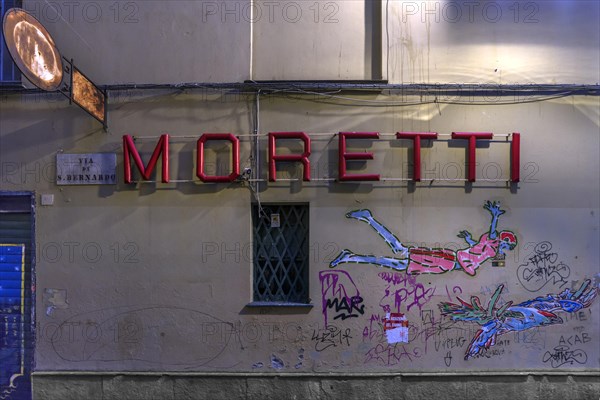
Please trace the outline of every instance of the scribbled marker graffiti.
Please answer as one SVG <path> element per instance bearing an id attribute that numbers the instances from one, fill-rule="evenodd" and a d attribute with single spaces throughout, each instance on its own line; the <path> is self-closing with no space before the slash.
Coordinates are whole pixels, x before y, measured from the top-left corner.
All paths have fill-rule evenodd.
<path id="1" fill-rule="evenodd" d="M 403 245 L 396 236 L 387 228 L 373 217 L 371 212 L 366 209 L 349 212 L 345 217 L 359 220 L 368 224 L 382 237 L 397 257 L 382 257 L 371 255 L 358 255 L 347 249 L 343 250 L 330 264 L 331 269 L 343 263 L 353 263 L 370 264 L 405 271 L 411 274 L 438 274 L 453 270 L 462 270 L 470 275 L 475 275 L 477 270 L 484 262 L 515 248 L 518 240 L 512 231 L 497 231 L 498 218 L 506 212 L 500 209 L 500 203 L 487 201 L 483 208 L 490 212 L 492 219 L 488 232 L 481 235 L 478 241 L 473 240 L 471 234 L 465 230 L 459 232 L 458 237 L 463 238 L 468 246 L 461 250 L 443 249 L 436 249 Z"/>
<path id="2" fill-rule="evenodd" d="M 471 303 L 467 303 L 459 297 L 460 304 L 444 302 L 439 305 L 442 315 L 448 316 L 454 321 L 474 322 L 482 326 L 473 338 L 465 354 L 465 360 L 478 355 L 484 354 L 487 349 L 496 344 L 498 336 L 510 332 L 517 332 L 537 327 L 564 323 L 556 313 L 561 312 L 573 313 L 590 306 L 598 293 L 598 288 L 591 287 L 591 281 L 586 279 L 577 291 L 573 293 L 568 288 L 558 294 L 550 294 L 545 297 L 539 297 L 514 305 L 511 300 L 499 307 L 496 306 L 504 286 L 500 285 L 490 299 L 486 309 L 481 304 L 480 299 L 476 296 L 471 297 Z"/>
<path id="3" fill-rule="evenodd" d="M 408 330 L 409 324 L 407 319 L 400 309 L 404 309 L 408 312 L 412 307 L 416 306 L 420 309 L 429 301 L 435 292 L 435 288 L 425 288 L 422 284 L 417 282 L 415 276 L 402 273 L 382 271 L 377 275 L 387 283 L 384 294 L 379 303 L 386 315 L 383 319 L 383 327 L 388 343 L 408 343 Z"/>
<path id="4" fill-rule="evenodd" d="M 326 327 L 329 320 L 329 314 L 332 313 L 334 320 L 340 319 L 343 320 L 350 318 L 354 318 L 364 314 L 364 309 L 363 300 L 354 282 L 349 274 L 344 271 L 320 271 L 319 278 L 321 283 L 322 295 L 322 310 Z"/>
<path id="5" fill-rule="evenodd" d="M 585 364 L 587 361 L 587 355 L 584 351 L 580 349 L 570 350 L 569 346 L 559 345 L 553 349 L 553 352 L 548 351 L 543 355 L 543 363 L 550 362 L 553 368 L 557 368 L 565 364 L 573 365 L 574 363 L 581 364 Z"/>
<path id="6" fill-rule="evenodd" d="M 342 329 L 332 325 L 330 325 L 325 328 L 313 330 L 312 339 L 315 343 L 315 349 L 318 353 L 331 347 L 346 346 L 350 346 L 350 339 L 352 339 L 350 328 Z"/>
<path id="7" fill-rule="evenodd" d="M 436 287 L 430 287 L 425 289 L 424 285 L 418 282 L 415 276 L 393 272 L 382 271 L 378 275 L 381 279 L 388 283 L 383 297 L 380 301 L 380 305 L 384 312 L 388 313 L 392 311 L 401 312 L 401 308 L 405 308 L 408 313 L 412 307 L 416 306 L 420 309 L 431 299 L 435 292 Z M 394 304 L 393 309 L 390 300 L 393 300 Z"/>
<path id="8" fill-rule="evenodd" d="M 390 344 L 386 343 L 380 343 L 375 346 L 366 352 L 364 363 L 374 363 L 389 366 L 399 365 L 404 358 L 408 362 L 412 362 L 416 358 L 421 358 L 422 354 L 420 348 L 407 348 L 406 345 L 399 343 Z"/>
<path id="9" fill-rule="evenodd" d="M 567 278 L 571 275 L 570 267 L 562 262 L 558 262 L 558 253 L 552 251 L 552 243 L 545 241 L 537 244 L 532 254 L 528 256 L 526 262 L 520 265 L 517 271 L 519 281 L 525 289 L 531 292 L 535 292 L 541 289 L 549 283 L 556 285 L 557 283 L 561 289 L 568 283 Z"/>

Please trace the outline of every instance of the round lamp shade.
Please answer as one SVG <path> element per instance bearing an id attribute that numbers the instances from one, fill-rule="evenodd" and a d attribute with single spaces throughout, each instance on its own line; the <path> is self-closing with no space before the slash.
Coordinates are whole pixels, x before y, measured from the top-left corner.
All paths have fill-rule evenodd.
<path id="1" fill-rule="evenodd" d="M 63 76 L 63 68 L 60 54 L 51 36 L 38 20 L 21 8 L 12 8 L 5 13 L 3 24 L 3 32 L 7 47 L 15 63 L 23 75 L 37 87 L 47 91 L 54 91 L 59 87 Z"/>

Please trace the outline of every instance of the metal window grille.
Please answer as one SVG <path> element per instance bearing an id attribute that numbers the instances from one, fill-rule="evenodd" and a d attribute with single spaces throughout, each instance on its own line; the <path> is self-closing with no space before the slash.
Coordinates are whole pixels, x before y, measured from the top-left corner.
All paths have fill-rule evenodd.
<path id="1" fill-rule="evenodd" d="M 14 63 L 5 43 L 1 26 L 0 27 L 0 84 L 21 84 L 21 77 L 20 72 Z M 22 0 L 0 0 L 0 25 L 6 11 L 13 7 L 21 7 Z"/>
<path id="2" fill-rule="evenodd" d="M 252 208 L 254 247 L 254 283 L 253 287 L 254 301 L 269 302 L 308 303 L 309 241 L 309 205 L 272 204 L 262 206 L 263 213 L 259 213 L 259 208 L 256 204 Z"/>

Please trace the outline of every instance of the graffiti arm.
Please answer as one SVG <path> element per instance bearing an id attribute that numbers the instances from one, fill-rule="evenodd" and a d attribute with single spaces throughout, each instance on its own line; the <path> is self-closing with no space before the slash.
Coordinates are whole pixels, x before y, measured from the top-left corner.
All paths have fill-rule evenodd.
<path id="1" fill-rule="evenodd" d="M 460 238 L 466 239 L 465 240 L 469 246 L 473 246 L 478 243 L 477 242 L 473 240 L 471 235 L 468 231 L 464 230 L 457 235 Z"/>
<path id="2" fill-rule="evenodd" d="M 553 312 L 558 311 L 562 311 L 570 313 L 576 312 L 591 305 L 593 301 L 598 294 L 599 289 L 595 287 L 591 287 L 591 280 L 587 279 L 582 284 L 576 292 L 572 293 L 570 289 L 566 289 L 562 292 L 558 294 L 551 294 L 545 297 L 538 297 L 534 299 L 523 302 L 518 306 L 531 307 L 540 311 Z"/>
<path id="3" fill-rule="evenodd" d="M 489 235 L 490 239 L 496 239 L 498 235 L 497 228 L 498 220 L 500 216 L 506 212 L 500 209 L 500 202 L 493 202 L 487 201 L 484 206 L 484 209 L 488 210 L 492 216 L 492 220 L 490 226 Z"/>

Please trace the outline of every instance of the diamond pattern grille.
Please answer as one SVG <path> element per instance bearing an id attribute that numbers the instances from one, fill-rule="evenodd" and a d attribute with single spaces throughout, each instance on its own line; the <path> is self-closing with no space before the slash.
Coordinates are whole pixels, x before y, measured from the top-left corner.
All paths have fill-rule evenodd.
<path id="1" fill-rule="evenodd" d="M 308 303 L 308 273 L 309 251 L 308 233 L 309 209 L 308 205 L 283 205 L 263 205 L 264 214 L 259 216 L 258 206 L 253 205 L 254 265 L 254 301 Z M 280 227 L 271 227 L 271 214 L 280 214 Z"/>

